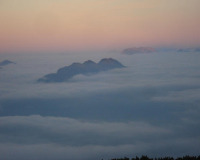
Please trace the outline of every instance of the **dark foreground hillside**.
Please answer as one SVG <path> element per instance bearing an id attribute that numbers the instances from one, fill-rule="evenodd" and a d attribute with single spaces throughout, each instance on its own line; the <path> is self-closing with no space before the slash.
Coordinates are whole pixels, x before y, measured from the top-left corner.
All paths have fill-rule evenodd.
<path id="1" fill-rule="evenodd" d="M 198 157 L 194 156 L 187 156 L 189 155 L 181 157 L 176 158 L 170 157 L 161 157 L 155 158 L 157 157 L 153 158 L 149 158 L 148 156 L 141 156 L 140 158 L 136 156 L 135 158 L 126 158 L 128 157 L 120 158 L 114 158 L 110 160 L 200 160 L 200 154 Z"/>

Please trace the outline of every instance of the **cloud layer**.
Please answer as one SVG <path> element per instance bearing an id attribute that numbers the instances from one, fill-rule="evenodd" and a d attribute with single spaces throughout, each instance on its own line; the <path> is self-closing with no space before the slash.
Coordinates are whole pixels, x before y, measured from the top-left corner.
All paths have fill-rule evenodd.
<path id="1" fill-rule="evenodd" d="M 23 159 L 30 157 L 33 159 L 88 159 L 105 159 L 128 156 L 131 157 L 139 156 L 143 154 L 151 157 L 168 156 L 198 155 L 200 139 L 199 135 L 200 129 L 200 107 L 199 102 L 200 96 L 200 76 L 199 54 L 195 53 L 162 53 L 140 54 L 129 56 L 114 53 L 84 54 L 58 54 L 22 55 L 18 54 L 14 55 L 2 55 L 3 59 L 8 59 L 17 63 L 15 66 L 11 65 L 0 70 L 0 85 L 1 89 L 0 94 L 0 157 L 3 159 Z M 90 76 L 78 75 L 73 77 L 69 82 L 56 84 L 40 84 L 36 82 L 39 77 L 48 73 L 55 72 L 58 68 L 66 66 L 74 62 L 83 62 L 88 59 L 90 59 L 96 62 L 105 57 L 111 57 L 116 59 L 128 67 L 122 70 L 116 69 Z"/>
<path id="2" fill-rule="evenodd" d="M 200 137 L 196 134 L 189 137 L 184 135 L 183 132 L 188 132 L 184 126 L 178 126 L 174 125 L 158 127 L 152 125 L 147 122 L 138 121 L 125 123 L 121 122 L 118 123 L 114 122 L 92 122 L 67 118 L 44 117 L 38 116 L 14 116 L 12 117 L 0 117 L 1 125 L 0 130 L 1 128 L 0 140 L 1 138 L 0 152 L 2 157 L 7 157 L 7 159 L 16 159 L 25 158 L 35 153 L 37 154 L 30 158 L 35 159 L 53 159 L 56 157 L 60 159 L 71 159 L 69 158 L 78 159 L 91 159 L 112 158 L 112 156 L 123 156 L 123 154 L 130 155 L 137 154 L 146 154 L 158 156 L 177 156 L 183 154 L 198 154 L 198 148 L 195 148 Z M 171 152 L 171 148 L 176 148 L 177 146 L 176 153 Z M 194 126 L 197 127 L 199 123 Z M 11 152 L 14 154 L 9 154 Z"/>

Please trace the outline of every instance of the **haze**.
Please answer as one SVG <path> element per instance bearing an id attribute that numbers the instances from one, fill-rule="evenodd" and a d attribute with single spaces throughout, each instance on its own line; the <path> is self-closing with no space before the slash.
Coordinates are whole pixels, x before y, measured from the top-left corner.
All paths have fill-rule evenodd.
<path id="1" fill-rule="evenodd" d="M 158 157 L 166 157 L 199 156 L 200 146 L 200 34 L 200 0 L 194 0 L 0 0 L 0 159 L 5 160 L 91 160 L 108 160 L 114 158 L 131 157 L 146 155 L 151 158 Z"/>
<path id="2" fill-rule="evenodd" d="M 160 47 L 175 47 L 179 48 L 184 47 L 198 47 L 200 39 L 200 34 L 199 30 L 200 26 L 200 13 L 199 8 L 200 4 L 199 0 L 175 0 L 177 1 L 169 0 L 103 0 L 99 1 L 87 0 L 67 0 L 69 1 L 61 0 L 0 0 L 0 51 L 5 52 L 55 51 L 72 51 L 105 50 L 121 50 L 131 46 L 138 47 L 143 46 Z"/>

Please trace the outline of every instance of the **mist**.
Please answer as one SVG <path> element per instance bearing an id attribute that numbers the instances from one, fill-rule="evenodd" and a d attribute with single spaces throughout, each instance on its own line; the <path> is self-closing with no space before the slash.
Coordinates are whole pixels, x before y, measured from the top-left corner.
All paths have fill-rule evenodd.
<path id="1" fill-rule="evenodd" d="M 200 54 L 193 52 L 182 53 L 174 52 L 161 52 L 144 54 L 124 55 L 118 52 L 68 53 L 41 53 L 27 54 L 23 53 L 7 54 L 2 54 L 0 61 L 7 59 L 16 63 L 4 66 L 0 70 L 0 138 L 0 157 L 6 159 L 75 159 L 85 159 L 89 160 L 96 159 L 105 159 L 128 156 L 133 157 L 142 155 L 142 154 L 155 157 L 162 156 L 170 156 L 199 155 L 200 131 L 200 102 L 200 66 L 199 62 Z M 60 68 L 76 62 L 82 63 L 87 60 L 91 60 L 98 63 L 103 58 L 114 58 L 128 68 L 115 69 L 89 76 L 79 75 L 72 77 L 68 82 L 56 83 L 37 83 L 37 80 L 47 74 L 54 73 Z"/>

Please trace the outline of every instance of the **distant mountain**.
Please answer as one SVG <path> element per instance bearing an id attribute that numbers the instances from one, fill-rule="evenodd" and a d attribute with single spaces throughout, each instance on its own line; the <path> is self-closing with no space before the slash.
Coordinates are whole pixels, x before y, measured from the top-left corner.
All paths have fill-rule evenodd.
<path id="1" fill-rule="evenodd" d="M 193 48 L 188 48 L 184 49 L 178 49 L 177 52 L 200 52 L 200 49 L 198 47 L 197 49 Z"/>
<path id="2" fill-rule="evenodd" d="M 196 52 L 200 52 L 200 48 L 199 48 L 194 51 Z"/>
<path id="3" fill-rule="evenodd" d="M 178 49 L 177 52 L 185 52 L 185 50 L 183 49 Z"/>
<path id="4" fill-rule="evenodd" d="M 157 50 L 151 47 L 140 47 L 138 48 L 134 47 L 132 48 L 128 48 L 123 50 L 121 53 L 124 54 L 130 55 L 138 53 L 146 53 L 157 52 Z"/>
<path id="5" fill-rule="evenodd" d="M 112 69 L 118 68 L 122 68 L 126 67 L 124 66 L 119 62 L 118 61 L 111 58 L 105 59 L 107 58 L 103 59 L 98 63 L 96 63 L 90 60 L 84 62 L 83 64 L 79 63 L 74 63 L 68 66 L 58 69 L 57 73 L 53 73 L 46 75 L 42 78 L 38 79 L 38 82 L 47 82 L 45 83 L 54 82 L 62 82 L 67 81 L 74 76 L 80 74 L 86 75 L 93 74 L 103 71 L 106 71 Z"/>
<path id="6" fill-rule="evenodd" d="M 194 49 L 190 48 L 186 48 L 188 49 L 178 49 L 177 52 L 194 52 Z"/>
<path id="7" fill-rule="evenodd" d="M 0 66 L 4 66 L 10 64 L 15 64 L 17 63 L 7 60 L 3 60 L 5 61 L 0 62 Z"/>

